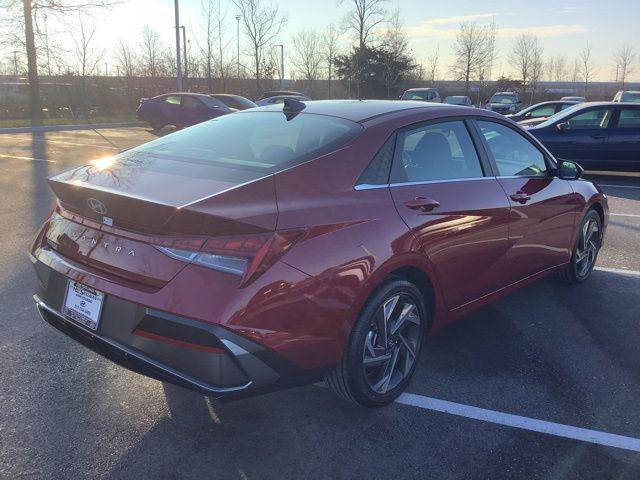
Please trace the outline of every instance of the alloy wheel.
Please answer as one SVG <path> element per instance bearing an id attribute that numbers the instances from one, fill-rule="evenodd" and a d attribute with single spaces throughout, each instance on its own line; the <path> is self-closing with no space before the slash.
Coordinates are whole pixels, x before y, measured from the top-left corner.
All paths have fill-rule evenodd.
<path id="1" fill-rule="evenodd" d="M 598 222 L 593 218 L 589 218 L 582 227 L 579 242 L 577 248 L 575 259 L 576 269 L 578 276 L 583 277 L 589 273 L 595 263 L 598 251 L 600 241 L 599 237 L 600 233 Z"/>
<path id="2" fill-rule="evenodd" d="M 418 307 L 411 297 L 405 294 L 397 294 L 386 300 L 376 313 L 371 323 L 371 327 L 366 336 L 363 353 L 363 362 L 365 377 L 368 385 L 376 393 L 385 394 L 395 388 L 406 378 L 410 375 L 420 346 L 422 331 L 422 323 Z"/>

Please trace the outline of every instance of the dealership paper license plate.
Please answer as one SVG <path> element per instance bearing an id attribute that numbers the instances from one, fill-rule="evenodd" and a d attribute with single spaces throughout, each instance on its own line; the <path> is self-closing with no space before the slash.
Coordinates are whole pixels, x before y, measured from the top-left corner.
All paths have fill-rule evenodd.
<path id="1" fill-rule="evenodd" d="M 63 313 L 73 320 L 93 330 L 97 330 L 99 322 L 102 305 L 104 297 L 103 293 L 74 281 L 70 281 L 67 288 L 66 296 L 63 308 Z"/>

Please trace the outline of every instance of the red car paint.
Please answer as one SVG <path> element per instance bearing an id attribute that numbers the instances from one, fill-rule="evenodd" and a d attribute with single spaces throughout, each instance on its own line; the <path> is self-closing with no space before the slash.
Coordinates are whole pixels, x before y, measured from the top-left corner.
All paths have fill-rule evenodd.
<path id="1" fill-rule="evenodd" d="M 30 251 L 38 261 L 69 278 L 135 304 L 225 328 L 258 343 L 302 369 L 320 368 L 338 364 L 354 322 L 369 296 L 388 276 L 396 273 L 426 280 L 431 286 L 432 333 L 458 317 L 568 263 L 580 218 L 595 204 L 607 221 L 607 199 L 591 182 L 543 178 L 497 178 L 490 174 L 480 179 L 357 190 L 353 186 L 378 150 L 396 130 L 416 123 L 447 119 L 484 118 L 511 125 L 499 115 L 481 110 L 407 102 L 310 102 L 304 114 L 333 115 L 362 123 L 363 131 L 341 148 L 313 160 L 245 183 L 192 178 L 186 179 L 124 163 L 100 169 L 87 166 L 52 178 L 50 184 L 59 198 L 55 213 L 45 222 Z M 295 239 L 276 253 L 271 265 L 249 280 L 172 258 L 160 252 L 154 245 L 199 250 L 220 236 L 269 235 L 296 231 Z M 107 205 L 114 225 L 106 225 L 85 203 L 89 196 Z M 440 206 L 428 212 L 408 208 L 419 197 L 436 200 Z M 522 192 L 532 199 L 523 205 L 509 197 Z M 242 111 L 235 116 L 261 114 Z"/>

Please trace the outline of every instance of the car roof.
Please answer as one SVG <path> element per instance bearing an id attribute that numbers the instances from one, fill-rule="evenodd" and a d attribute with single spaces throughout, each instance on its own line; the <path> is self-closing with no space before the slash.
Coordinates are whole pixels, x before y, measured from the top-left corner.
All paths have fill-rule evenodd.
<path id="1" fill-rule="evenodd" d="M 416 101 L 384 100 L 317 100 L 315 101 L 304 101 L 305 106 L 304 113 L 318 114 L 338 117 L 357 122 L 363 122 L 372 118 L 393 113 L 421 108 L 428 109 L 455 108 L 450 105 L 435 103 Z M 278 104 L 253 109 L 253 111 L 282 111 L 282 105 Z"/>
<path id="2" fill-rule="evenodd" d="M 418 87 L 416 88 L 412 88 L 405 90 L 405 92 L 418 91 L 426 91 L 437 90 L 437 88 L 435 87 Z"/>

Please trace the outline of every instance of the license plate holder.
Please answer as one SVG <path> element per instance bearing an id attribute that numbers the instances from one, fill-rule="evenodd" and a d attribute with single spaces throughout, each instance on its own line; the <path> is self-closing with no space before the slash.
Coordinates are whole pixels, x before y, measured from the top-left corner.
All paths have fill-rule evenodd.
<path id="1" fill-rule="evenodd" d="M 95 331 L 98 329 L 101 316 L 101 312 L 104 299 L 104 293 L 75 281 L 70 280 L 67 285 L 62 312 L 67 317 L 91 330 Z"/>

